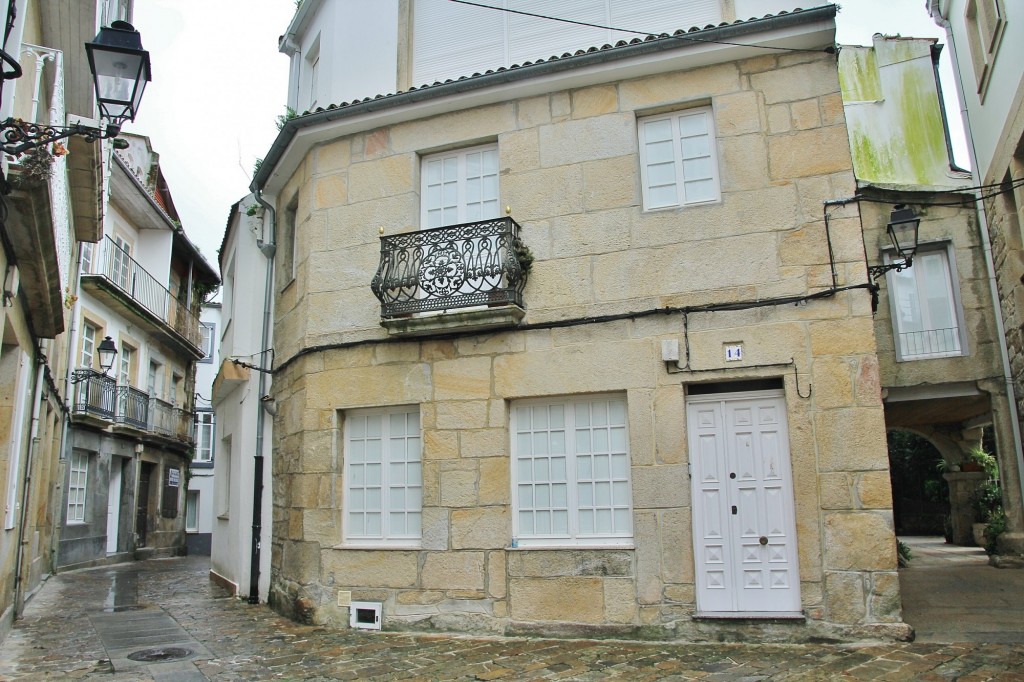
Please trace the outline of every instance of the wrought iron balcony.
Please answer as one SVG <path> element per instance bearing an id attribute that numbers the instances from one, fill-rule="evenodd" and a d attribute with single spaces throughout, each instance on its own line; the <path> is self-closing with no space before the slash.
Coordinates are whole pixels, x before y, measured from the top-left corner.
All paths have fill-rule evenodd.
<path id="1" fill-rule="evenodd" d="M 417 231 L 381 237 L 381 253 L 380 264 L 371 284 L 372 291 L 381 302 L 381 318 L 388 319 L 419 313 L 456 310 L 486 306 L 516 306 L 524 309 L 523 292 L 527 278 L 526 250 L 519 238 L 520 226 L 509 217 Z"/>
<path id="2" fill-rule="evenodd" d="M 146 392 L 131 386 L 117 385 L 113 378 L 88 370 L 76 370 L 82 377 L 75 386 L 72 412 L 76 415 L 87 415 L 106 423 L 127 427 L 189 445 L 194 444 L 195 414 L 167 402 L 151 396 Z"/>
<path id="3" fill-rule="evenodd" d="M 108 236 L 93 251 L 83 273 L 83 285 L 94 286 L 93 281 L 98 280 L 106 292 L 117 292 L 117 298 L 135 312 L 139 318 L 177 343 L 184 341 L 189 352 L 198 358 L 202 357 L 202 340 L 199 318 L 182 302 L 173 296 L 169 290 Z M 124 301 L 126 296 L 129 302 Z"/>

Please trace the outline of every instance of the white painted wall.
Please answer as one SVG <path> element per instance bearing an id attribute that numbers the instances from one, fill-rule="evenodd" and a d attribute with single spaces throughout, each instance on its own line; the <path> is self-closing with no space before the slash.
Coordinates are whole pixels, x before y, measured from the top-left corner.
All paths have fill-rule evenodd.
<path id="1" fill-rule="evenodd" d="M 1001 142 L 1006 121 L 1024 91 L 1024 30 L 1024 3 L 1019 0 L 1004 0 L 1002 5 L 1006 12 L 1005 28 L 993 63 L 989 86 L 982 101 L 978 93 L 967 34 L 968 29 L 964 16 L 967 0 L 943 0 L 939 3 L 941 15 L 934 17 L 941 25 L 941 17 L 950 21 L 946 27 L 948 42 L 954 54 L 954 70 L 959 82 L 961 102 L 968 112 L 964 125 L 969 128 L 968 139 L 973 138 L 973 161 L 982 182 L 988 174 L 997 145 Z"/>
<path id="2" fill-rule="evenodd" d="M 252 370 L 248 382 L 221 390 L 213 396 L 218 446 L 214 476 L 217 500 L 214 512 L 211 567 L 214 572 L 237 585 L 239 596 L 248 596 L 250 578 L 254 466 L 258 410 L 262 409 L 259 399 L 259 373 Z M 261 220 L 245 215 L 246 208 L 254 202 L 250 196 L 240 202 L 238 212 L 232 216 L 231 233 L 224 247 L 222 262 L 224 266 L 219 350 L 221 361 L 236 357 L 256 365 L 260 362 L 264 310 L 263 305 L 267 260 L 257 247 L 257 239 L 263 237 Z M 260 600 L 265 601 L 269 591 L 271 547 L 272 418 L 264 419 L 264 474 L 262 508 L 262 542 L 259 589 Z M 230 441 L 230 450 L 224 445 Z"/>
<path id="3" fill-rule="evenodd" d="M 398 68 L 398 0 L 306 0 L 295 16 L 281 42 L 282 51 L 289 55 L 291 61 L 288 106 L 301 113 L 316 106 L 325 107 L 330 104 L 396 91 Z M 312 89 L 312 66 L 318 40 L 320 58 L 317 76 L 318 88 Z"/>

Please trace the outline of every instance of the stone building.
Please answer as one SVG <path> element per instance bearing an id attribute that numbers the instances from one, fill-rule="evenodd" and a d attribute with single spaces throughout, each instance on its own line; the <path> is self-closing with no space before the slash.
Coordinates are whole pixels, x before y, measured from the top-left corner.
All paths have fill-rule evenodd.
<path id="1" fill-rule="evenodd" d="M 921 218 L 918 249 L 910 268 L 886 273 L 880 284 L 875 326 L 887 428 L 918 433 L 936 446 L 947 466 L 953 542 L 972 545 L 970 493 L 987 478 L 985 473 L 960 471 L 971 448 L 980 447 L 983 427 L 992 427 L 1004 486 L 1011 500 L 1019 488 L 1013 423 L 1015 418 L 1002 373 L 1005 346 L 998 328 L 991 262 L 987 257 L 987 242 L 976 217 L 976 196 L 971 174 L 953 164 L 937 76 L 940 49 L 935 40 L 876 36 L 871 47 L 841 46 L 839 59 L 840 75 L 870 264 L 879 265 L 899 260 L 884 229 L 893 205 L 905 205 Z M 901 490 L 893 489 L 899 503 Z"/>
<path id="2" fill-rule="evenodd" d="M 1009 530 L 999 538 L 999 551 L 1005 555 L 1024 556 L 1024 452 L 1021 445 L 1020 415 L 1024 409 L 1024 288 L 1024 238 L 1021 231 L 1024 207 L 1024 80 L 1020 66 L 1024 57 L 1024 5 L 1002 0 L 929 0 L 928 8 L 935 21 L 946 29 L 957 79 L 956 84 L 962 108 L 966 111 L 965 124 L 974 182 L 984 200 L 977 205 L 981 236 L 989 242 L 1002 318 L 997 320 L 999 334 L 1004 334 L 1008 351 L 1002 370 L 1006 393 L 1012 398 L 1016 413 L 1013 427 L 1016 455 L 1000 458 L 1001 471 L 1016 474 L 1009 481 L 1003 480 L 1003 499 Z"/>
<path id="3" fill-rule="evenodd" d="M 842 101 L 834 45 L 834 5 L 740 21 L 735 3 L 715 3 L 699 17 L 668 12 L 655 25 L 706 27 L 617 42 L 590 32 L 592 48 L 570 53 L 541 42 L 513 68 L 468 70 L 419 88 L 437 45 L 457 49 L 490 10 L 461 8 L 465 22 L 441 21 L 453 3 L 380 2 L 398 15 L 397 71 L 380 96 L 327 105 L 314 84 L 331 53 L 330 32 L 316 23 L 317 3 L 306 1 L 282 43 L 318 46 L 292 73 L 293 83 L 308 83 L 320 106 L 286 123 L 251 186 L 268 204 L 265 233 L 275 246 L 273 534 L 269 603 L 284 613 L 318 623 L 512 633 L 593 633 L 699 639 L 746 635 L 768 640 L 908 635 L 901 618 L 878 358 L 861 222 L 887 218 L 860 214 Z M 505 46 L 526 26 L 509 21 Z"/>

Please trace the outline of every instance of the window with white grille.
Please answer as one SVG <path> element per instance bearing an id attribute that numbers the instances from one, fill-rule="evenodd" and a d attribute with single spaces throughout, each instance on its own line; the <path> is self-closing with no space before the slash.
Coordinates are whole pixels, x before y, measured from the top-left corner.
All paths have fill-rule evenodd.
<path id="1" fill-rule="evenodd" d="M 212 462 L 214 455 L 214 432 L 215 424 L 214 413 L 210 411 L 200 411 L 196 413 L 197 427 L 197 442 L 194 461 L 205 463 Z"/>
<path id="2" fill-rule="evenodd" d="M 498 150 L 496 144 L 423 157 L 422 170 L 422 228 L 431 228 L 492 219 L 500 217 L 500 209 L 498 179 Z"/>
<path id="3" fill-rule="evenodd" d="M 592 397 L 515 403 L 511 417 L 513 500 L 514 515 L 513 528 L 515 546 L 553 546 L 566 545 L 599 546 L 632 544 L 632 514 L 626 402 L 623 397 Z"/>
<path id="4" fill-rule="evenodd" d="M 88 483 L 88 469 L 89 457 L 88 453 L 78 450 L 73 450 L 69 462 L 68 504 L 67 523 L 85 523 L 86 499 Z"/>
<path id="5" fill-rule="evenodd" d="M 415 407 L 392 408 L 351 411 L 345 416 L 344 455 L 344 540 L 350 544 L 418 546 L 421 538 L 422 487 L 421 436 L 419 410 Z"/>
<path id="6" fill-rule="evenodd" d="M 638 121 L 644 209 L 667 208 L 716 201 L 720 198 L 720 188 L 712 111 L 709 106 L 675 113 L 644 118 Z"/>

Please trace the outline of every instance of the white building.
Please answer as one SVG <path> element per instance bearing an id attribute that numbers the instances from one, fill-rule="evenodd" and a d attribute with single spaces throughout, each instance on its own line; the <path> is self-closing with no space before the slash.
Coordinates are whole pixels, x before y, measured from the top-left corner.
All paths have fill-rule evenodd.
<path id="1" fill-rule="evenodd" d="M 216 423 L 215 492 L 211 578 L 239 596 L 247 597 L 251 602 L 266 601 L 270 582 L 271 482 L 272 476 L 270 454 L 273 404 L 261 399 L 271 388 L 269 371 L 273 361 L 269 340 L 271 271 L 274 240 L 263 235 L 262 209 L 258 210 L 255 199 L 250 194 L 231 208 L 220 254 L 223 289 L 220 325 L 215 331 L 219 344 L 219 370 L 211 394 Z M 254 548 L 253 526 L 260 528 Z"/>
<path id="2" fill-rule="evenodd" d="M 1008 352 L 1002 359 L 1006 390 L 1016 406 L 1015 424 L 1016 458 L 999 461 L 1001 471 L 1024 471 L 1021 415 L 1024 410 L 1024 288 L 1021 277 L 1024 254 L 1024 72 L 1024 3 L 1014 0 L 929 0 L 928 8 L 935 21 L 946 29 L 964 119 L 974 182 L 985 200 L 978 203 L 978 214 L 990 269 L 995 272 L 993 286 L 998 295 L 1002 315 L 996 332 L 1005 335 Z M 1024 556 L 1024 476 L 1002 477 L 1002 505 L 1007 517 L 1007 531 L 999 539 L 1000 553 Z M 1019 485 L 1008 485 L 1008 478 Z"/>
<path id="3" fill-rule="evenodd" d="M 211 554 L 211 543 L 214 520 L 215 495 L 214 466 L 217 439 L 211 392 L 219 364 L 219 334 L 221 327 L 221 306 L 219 302 L 203 303 L 200 318 L 200 327 L 204 357 L 197 362 L 195 390 L 195 416 L 196 430 L 194 455 L 191 463 L 185 515 L 186 545 L 190 555 L 198 554 L 207 555 Z"/>

